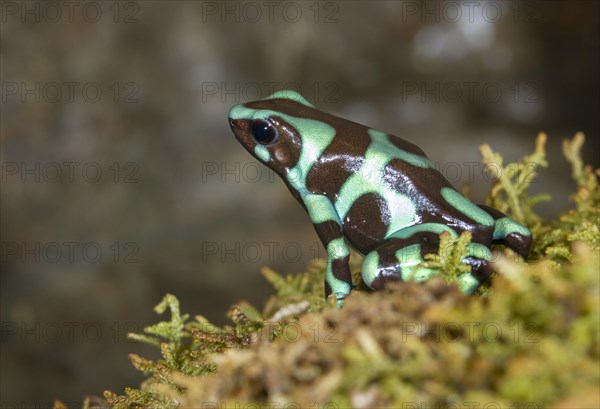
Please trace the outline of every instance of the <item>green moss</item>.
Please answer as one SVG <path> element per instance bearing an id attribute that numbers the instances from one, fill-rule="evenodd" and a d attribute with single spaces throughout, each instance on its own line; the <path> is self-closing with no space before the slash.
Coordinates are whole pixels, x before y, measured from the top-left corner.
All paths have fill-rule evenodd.
<path id="1" fill-rule="evenodd" d="M 598 177 L 600 170 L 594 169 L 590 166 L 584 166 L 580 154 L 585 139 L 583 133 L 577 133 L 571 141 L 563 140 L 563 153 L 571 165 L 573 179 L 576 183 L 576 192 L 572 197 L 575 207 L 563 215 L 557 220 L 542 226 L 538 226 L 534 231 L 538 239 L 534 244 L 533 251 L 538 255 L 546 256 L 554 260 L 572 260 L 572 253 L 568 250 L 576 241 L 583 241 L 589 244 L 595 253 L 600 252 L 600 228 L 598 223 L 600 214 L 600 190 L 598 186 Z"/>
<path id="2" fill-rule="evenodd" d="M 520 161 L 503 166 L 503 159 L 501 155 L 493 152 L 488 145 L 482 145 L 480 149 L 487 172 L 494 178 L 495 182 L 487 199 L 486 203 L 522 223 L 530 225 L 536 225 L 540 224 L 540 219 L 533 210 L 533 206 L 540 202 L 550 200 L 550 196 L 545 194 L 530 196 L 527 190 L 536 179 L 540 167 L 547 167 L 545 145 L 547 137 L 544 133 L 540 133 L 537 138 L 534 152 L 526 156 Z"/>
<path id="3" fill-rule="evenodd" d="M 124 396 L 105 391 L 106 400 L 112 407 L 243 407 L 244 403 L 295 405 L 294 407 L 488 407 L 598 407 L 600 370 L 597 364 L 599 356 L 600 235 L 598 225 L 600 190 L 597 183 L 598 171 L 583 165 L 579 155 L 584 139 L 582 133 L 562 145 L 578 190 L 573 197 L 576 206 L 555 221 L 545 222 L 532 210 L 535 204 L 548 199 L 547 195 L 529 196 L 528 189 L 541 167 L 546 167 L 544 134 L 539 134 L 534 153 L 517 163 L 503 164 L 502 157 L 486 145 L 480 147 L 487 168 L 497 179 L 486 202 L 527 225 L 533 232 L 532 263 L 527 264 L 504 249 L 493 264 L 496 273 L 491 285 L 470 298 L 461 293 L 454 283 L 468 268 L 460 261 L 468 251 L 469 234 L 454 239 L 443 234 L 439 253 L 426 256 L 426 266 L 441 270 L 441 275 L 420 285 L 410 282 L 391 285 L 387 291 L 370 292 L 360 280 L 360 259 L 353 254 L 350 261 L 356 286 L 339 311 L 331 300 L 323 300 L 324 261 L 313 261 L 303 274 L 284 276 L 265 268 L 262 273 L 277 291 L 260 311 L 244 301 L 228 311 L 232 324 L 219 328 L 200 316 L 180 315 L 178 299 L 168 294 L 156 308 L 158 315 L 170 310 L 170 319 L 144 329 L 144 334 L 131 334 L 131 338 L 157 346 L 163 356 L 156 362 L 131 354 L 132 365 L 149 376 L 139 388 L 125 390 Z"/>
<path id="4" fill-rule="evenodd" d="M 470 232 L 463 232 L 457 239 L 453 239 L 449 232 L 444 232 L 440 234 L 440 242 L 439 249 L 437 254 L 429 254 L 425 256 L 426 262 L 422 263 L 429 268 L 434 268 L 439 269 L 442 273 L 442 277 L 449 283 L 457 283 L 459 275 L 470 272 L 471 268 L 460 261 L 468 255 L 468 249 L 472 236 Z"/>

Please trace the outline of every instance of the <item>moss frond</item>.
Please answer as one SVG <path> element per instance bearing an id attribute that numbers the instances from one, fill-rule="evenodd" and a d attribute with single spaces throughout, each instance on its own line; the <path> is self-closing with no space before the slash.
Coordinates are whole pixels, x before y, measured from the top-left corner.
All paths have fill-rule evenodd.
<path id="1" fill-rule="evenodd" d="M 444 280 L 448 283 L 458 283 L 458 277 L 462 274 L 470 272 L 471 267 L 461 261 L 468 255 L 468 247 L 471 241 L 472 236 L 470 232 L 465 231 L 457 238 L 453 238 L 449 232 L 444 232 L 440 234 L 440 244 L 437 254 L 429 254 L 425 256 L 426 263 L 422 263 L 424 267 L 439 269 Z"/>
<path id="2" fill-rule="evenodd" d="M 544 194 L 530 196 L 528 192 L 529 187 L 536 179 L 539 168 L 548 166 L 545 149 L 547 137 L 545 133 L 539 133 L 537 137 L 534 152 L 526 156 L 520 161 L 503 166 L 503 159 L 501 155 L 492 151 L 489 145 L 485 144 L 480 147 L 485 169 L 495 180 L 494 184 L 488 197 L 486 203 L 513 218 L 521 223 L 529 225 L 540 224 L 540 219 L 532 208 L 538 203 L 551 200 L 551 196 Z"/>
<path id="3" fill-rule="evenodd" d="M 571 248 L 576 241 L 584 241 L 596 252 L 600 252 L 600 190 L 598 186 L 598 178 L 600 171 L 588 165 L 584 166 L 581 157 L 581 152 L 585 139 L 583 133 L 577 133 L 572 140 L 563 140 L 563 154 L 571 166 L 571 173 L 576 185 L 576 193 L 571 197 L 575 204 L 574 208 L 560 216 L 558 220 L 549 223 L 534 230 L 534 234 L 537 239 L 533 244 L 532 252 L 536 255 L 545 256 L 556 261 L 572 259 Z"/>

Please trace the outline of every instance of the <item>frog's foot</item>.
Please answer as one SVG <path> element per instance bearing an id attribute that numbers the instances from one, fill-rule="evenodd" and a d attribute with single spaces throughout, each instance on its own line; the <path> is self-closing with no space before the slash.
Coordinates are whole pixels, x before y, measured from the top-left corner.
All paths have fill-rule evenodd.
<path id="1" fill-rule="evenodd" d="M 326 300 L 332 293 L 334 295 L 336 302 L 336 306 L 337 308 L 341 308 L 343 304 L 344 299 L 348 296 L 352 287 L 353 286 L 349 286 L 347 292 L 345 289 L 342 291 L 332 291 L 330 286 L 326 281 L 325 286 L 325 296 Z"/>
<path id="2" fill-rule="evenodd" d="M 352 276 L 348 265 L 349 259 L 349 254 L 346 249 L 333 249 L 331 242 L 329 247 L 328 245 L 328 254 L 335 254 L 342 257 L 328 259 L 325 277 L 325 298 L 328 298 L 330 294 L 334 293 L 336 300 L 336 307 L 341 308 L 343 301 L 349 294 L 352 288 Z"/>
<path id="3" fill-rule="evenodd" d="M 462 259 L 463 263 L 470 265 L 472 269 L 469 279 L 466 276 L 462 283 L 462 288 L 465 293 L 470 294 L 474 292 L 480 285 L 488 281 L 492 275 L 493 271 L 488 260 L 483 259 L 471 256 L 469 256 Z"/>
<path id="4" fill-rule="evenodd" d="M 467 256 L 460 261 L 472 267 L 470 274 L 463 274 L 458 277 L 459 282 L 458 283 L 462 291 L 467 294 L 472 294 L 479 286 L 490 278 L 493 272 L 490 263 L 492 261 L 493 257 L 492 253 L 488 247 L 479 243 L 470 243 L 467 248 Z"/>
<path id="5" fill-rule="evenodd" d="M 532 238 L 531 232 L 526 227 L 505 215 L 505 214 L 491 207 L 484 205 L 477 205 L 482 209 L 492 216 L 494 220 L 493 243 L 503 245 L 509 248 L 521 256 L 526 261 L 530 249 Z"/>
<path id="6" fill-rule="evenodd" d="M 353 287 L 354 286 L 349 286 L 347 292 L 345 288 L 342 288 L 342 291 L 332 291 L 330 284 L 327 281 L 325 284 L 325 297 L 326 299 L 333 294 L 335 298 L 336 302 L 335 301 L 336 305 L 337 308 L 341 308 L 343 304 L 344 299 L 349 295 L 350 291 Z"/>

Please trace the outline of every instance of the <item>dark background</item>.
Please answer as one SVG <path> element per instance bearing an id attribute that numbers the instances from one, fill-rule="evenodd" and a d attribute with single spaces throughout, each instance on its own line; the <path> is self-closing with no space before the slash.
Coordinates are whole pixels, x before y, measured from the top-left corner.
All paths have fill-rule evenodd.
<path id="1" fill-rule="evenodd" d="M 538 206 L 544 216 L 553 217 L 568 207 L 573 185 L 560 151 L 561 140 L 583 130 L 586 135 L 585 161 L 598 164 L 599 61 L 598 3 L 592 1 L 443 3 L 439 2 L 269 2 L 81 2 L 1 2 L 1 37 L 2 115 L 0 123 L 2 149 L 1 234 L 2 404 L 48 405 L 54 398 L 76 403 L 85 395 L 137 385 L 142 378 L 130 365 L 126 353 L 152 354 L 145 346 L 125 342 L 125 333 L 158 321 L 151 309 L 168 291 L 180 298 L 183 310 L 223 323 L 228 306 L 243 298 L 260 306 L 271 290 L 258 273 L 263 264 L 285 273 L 301 272 L 309 259 L 325 254 L 306 215 L 281 182 L 249 156 L 230 134 L 226 114 L 232 104 L 263 97 L 281 88 L 297 89 L 319 108 L 402 137 L 419 145 L 458 188 L 471 182 L 474 198 L 481 201 L 491 185 L 480 169 L 478 146 L 485 142 L 512 161 L 532 151 L 537 132 L 547 131 L 550 166 L 536 181 L 532 190 L 551 192 L 555 201 Z"/>

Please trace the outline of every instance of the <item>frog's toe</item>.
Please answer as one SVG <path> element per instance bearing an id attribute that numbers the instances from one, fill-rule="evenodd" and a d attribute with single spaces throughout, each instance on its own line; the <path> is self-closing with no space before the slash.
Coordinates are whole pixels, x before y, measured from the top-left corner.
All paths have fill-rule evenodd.
<path id="1" fill-rule="evenodd" d="M 493 270 L 490 264 L 490 260 L 480 258 L 473 256 L 468 256 L 462 259 L 462 262 L 470 266 L 471 266 L 471 272 L 462 274 L 459 278 L 459 285 L 462 291 L 466 294 L 471 294 L 477 290 L 481 285 L 489 281 L 493 273 Z"/>
<path id="2" fill-rule="evenodd" d="M 486 260 L 478 258 L 471 256 L 467 256 L 462 261 L 466 264 L 471 265 L 472 269 L 471 275 L 481 284 L 489 280 L 493 273 L 493 269 L 491 268 L 490 263 Z"/>

